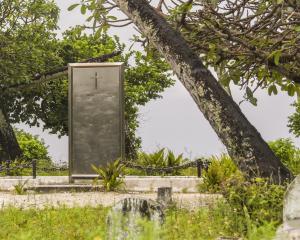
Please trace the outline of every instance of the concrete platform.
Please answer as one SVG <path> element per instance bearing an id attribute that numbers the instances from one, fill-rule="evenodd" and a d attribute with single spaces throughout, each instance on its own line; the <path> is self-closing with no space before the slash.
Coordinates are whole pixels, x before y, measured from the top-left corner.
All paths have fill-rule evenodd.
<path id="1" fill-rule="evenodd" d="M 95 191 L 95 185 L 92 184 L 92 180 L 76 180 L 75 184 L 69 184 L 69 180 L 68 176 L 40 176 L 33 180 L 32 177 L 0 177 L 0 191 L 13 191 L 15 186 L 19 184 L 25 184 L 25 188 L 35 190 L 39 192 L 66 192 L 73 191 L 77 192 L 84 191 Z M 168 176 L 164 177 L 156 176 L 126 176 L 124 179 L 124 190 L 132 192 L 156 192 L 159 187 L 172 187 L 173 192 L 196 193 L 198 192 L 198 187 L 197 187 L 202 180 L 203 179 L 195 177 L 177 176 Z"/>
<path id="2" fill-rule="evenodd" d="M 50 193 L 69 192 L 86 192 L 103 191 L 103 189 L 101 186 L 97 186 L 88 184 L 54 184 L 50 185 L 39 185 L 25 188 L 27 189 L 25 190 L 32 191 L 33 191 L 37 193 Z"/>
<path id="3" fill-rule="evenodd" d="M 118 202 L 125 198 L 139 198 L 156 200 L 158 194 L 154 193 L 126 193 L 104 192 L 88 192 L 76 193 L 72 192 L 60 193 L 54 193 L 42 194 L 30 193 L 23 195 L 18 195 L 11 193 L 0 193 L 0 209 L 6 208 L 12 206 L 23 209 L 34 208 L 42 209 L 49 207 L 59 208 L 62 207 L 82 207 L 89 206 L 93 207 L 102 206 L 107 207 L 115 205 Z M 209 206 L 217 202 L 223 196 L 216 194 L 183 193 L 174 193 L 172 198 L 177 207 L 192 210 Z"/>

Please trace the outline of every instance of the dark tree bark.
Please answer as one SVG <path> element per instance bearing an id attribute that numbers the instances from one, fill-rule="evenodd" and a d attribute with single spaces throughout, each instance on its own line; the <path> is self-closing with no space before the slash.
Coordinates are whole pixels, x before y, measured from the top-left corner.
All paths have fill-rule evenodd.
<path id="1" fill-rule="evenodd" d="M 3 161 L 13 160 L 19 156 L 21 156 L 22 152 L 17 141 L 15 134 L 13 130 L 13 129 L 9 123 L 7 118 L 4 112 L 0 109 L 0 163 L 5 162 Z"/>
<path id="2" fill-rule="evenodd" d="M 272 178 L 274 182 L 279 183 L 283 180 L 293 177 L 290 172 L 280 161 L 275 155 L 252 124 L 247 119 L 241 111 L 239 107 L 221 86 L 212 74 L 203 64 L 199 57 L 192 50 L 182 36 L 175 30 L 167 22 L 155 9 L 150 6 L 146 0 L 113 0 L 119 7 L 135 24 L 139 29 L 161 53 L 169 63 L 176 74 L 195 102 L 226 147 L 230 155 L 245 174 L 250 177 L 258 176 Z"/>

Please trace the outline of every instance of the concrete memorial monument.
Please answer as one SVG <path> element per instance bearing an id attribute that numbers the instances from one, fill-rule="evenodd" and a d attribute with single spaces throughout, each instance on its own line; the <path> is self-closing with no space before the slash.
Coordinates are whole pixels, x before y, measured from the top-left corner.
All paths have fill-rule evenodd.
<path id="1" fill-rule="evenodd" d="M 70 177 L 71 182 L 78 178 L 93 178 L 96 176 L 91 167 L 92 163 L 97 166 L 102 165 L 106 165 L 107 162 L 111 162 L 124 157 L 124 117 L 123 76 L 124 68 L 122 63 L 71 63 L 68 68 L 69 76 L 69 155 Z"/>

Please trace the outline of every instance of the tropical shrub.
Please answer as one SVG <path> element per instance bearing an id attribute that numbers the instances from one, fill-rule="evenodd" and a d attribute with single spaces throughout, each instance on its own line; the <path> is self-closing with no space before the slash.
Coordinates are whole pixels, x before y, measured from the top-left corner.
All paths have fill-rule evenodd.
<path id="1" fill-rule="evenodd" d="M 269 145 L 274 152 L 281 160 L 284 165 L 291 170 L 294 175 L 296 175 L 300 174 L 300 149 L 295 146 L 291 139 L 287 138 L 288 139 L 281 138 L 280 139 L 273 141 L 269 142 Z"/>
<path id="2" fill-rule="evenodd" d="M 232 160 L 227 154 L 223 154 L 219 157 L 214 156 L 210 158 L 210 163 L 207 169 L 203 171 L 202 175 L 203 181 L 199 186 L 199 191 L 202 192 L 220 192 L 221 189 L 224 184 L 231 179 L 238 179 L 242 181 L 243 177 L 242 174 Z"/>
<path id="3" fill-rule="evenodd" d="M 164 167 L 165 165 L 165 150 L 164 148 L 152 153 L 140 152 L 139 151 L 137 163 L 143 166 L 160 167 Z"/>
<path id="4" fill-rule="evenodd" d="M 178 155 L 176 156 L 171 150 L 167 150 L 164 148 L 161 149 L 156 151 L 152 153 L 140 152 L 138 155 L 137 164 L 147 167 L 159 168 L 179 166 L 187 161 L 188 160 L 183 157 L 183 154 Z M 167 172 L 167 174 L 174 175 L 180 175 L 180 171 L 176 170 L 172 171 Z M 151 172 L 148 171 L 147 174 L 151 174 L 156 175 L 161 173 Z"/>
<path id="5" fill-rule="evenodd" d="M 14 192 L 18 195 L 22 195 L 26 193 L 26 191 L 25 187 L 29 180 L 28 178 L 27 180 L 22 183 L 22 182 L 17 183 L 19 184 L 14 185 Z"/>
<path id="6" fill-rule="evenodd" d="M 101 179 L 103 184 L 104 189 L 107 191 L 112 191 L 116 190 L 121 187 L 124 183 L 123 177 L 122 177 L 124 170 L 125 166 L 123 165 L 119 159 L 111 163 L 107 163 L 107 165 L 105 166 L 101 166 L 97 167 L 94 165 L 92 165 L 93 170 L 100 176 L 96 179 Z"/>
<path id="7" fill-rule="evenodd" d="M 19 129 L 14 129 L 17 139 L 18 142 L 23 154 L 19 161 L 27 162 L 31 162 L 34 158 L 37 162 L 37 166 L 40 168 L 50 168 L 54 166 L 54 164 L 51 159 L 49 155 L 48 148 L 45 143 L 43 139 L 40 139 L 38 135 L 33 135 L 24 131 Z"/>

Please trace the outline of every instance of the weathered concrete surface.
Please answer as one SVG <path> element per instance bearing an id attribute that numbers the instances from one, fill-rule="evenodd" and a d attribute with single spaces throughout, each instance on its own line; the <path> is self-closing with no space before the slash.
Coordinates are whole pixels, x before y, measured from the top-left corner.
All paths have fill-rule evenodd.
<path id="1" fill-rule="evenodd" d="M 182 192 L 197 193 L 198 189 L 197 188 L 198 184 L 202 182 L 201 178 L 194 177 L 174 176 L 159 177 L 159 176 L 140 177 L 132 176 L 127 176 L 126 178 L 125 176 L 125 181 L 126 189 L 132 191 L 150 192 L 154 191 L 156 192 L 158 188 L 165 187 L 171 187 L 173 192 Z"/>
<path id="2" fill-rule="evenodd" d="M 172 192 L 178 192 L 197 193 L 197 185 L 202 181 L 201 178 L 194 177 L 172 176 L 161 177 L 157 176 L 140 177 L 136 176 L 126 176 L 124 179 L 125 184 L 124 187 L 127 191 L 140 192 L 156 192 L 158 188 L 163 187 L 172 187 Z M 27 181 L 26 187 L 32 187 L 50 185 L 59 185 L 68 187 L 69 183 L 68 184 L 69 178 L 66 176 L 38 176 L 37 179 L 32 179 L 32 177 L 0 177 L 0 190 L 5 191 L 10 191 L 14 190 L 14 186 L 20 183 Z M 76 181 L 76 184 L 91 184 L 91 181 L 85 180 Z"/>
<path id="3" fill-rule="evenodd" d="M 55 184 L 67 184 L 69 180 L 68 176 L 38 176 L 35 180 L 31 177 L 11 176 L 9 177 L 0 177 L 0 191 L 12 191 L 17 184 L 22 184 L 26 182 L 27 180 L 26 187 L 32 187 L 40 185 Z"/>
<path id="4" fill-rule="evenodd" d="M 123 63 L 77 63 L 73 64 L 69 64 L 69 105 L 70 141 L 69 139 L 70 149 L 69 155 L 70 161 L 70 170 L 74 178 L 77 175 L 93 175 L 94 171 L 91 166 L 93 164 L 97 166 L 112 162 L 119 158 L 123 159 L 125 146 L 124 135 L 124 117 L 123 76 Z"/>
<path id="5" fill-rule="evenodd" d="M 283 216 L 283 222 L 282 226 L 278 229 L 277 233 L 276 240 L 300 240 L 300 175 L 298 175 L 290 185 L 286 193 L 284 201 Z"/>
<path id="6" fill-rule="evenodd" d="M 0 192 L 0 209 L 12 206 L 23 209 L 34 208 L 57 207 L 64 206 L 68 207 L 72 207 L 79 206 L 77 207 L 91 206 L 95 207 L 100 205 L 105 206 L 113 206 L 118 202 L 126 198 L 142 198 L 147 199 L 156 200 L 158 194 L 154 193 L 126 193 L 104 192 L 95 192 L 73 193 L 63 193 L 41 194 L 35 194 L 17 195 L 10 193 L 4 192 Z M 201 207 L 208 206 L 214 203 L 221 198 L 221 195 L 215 194 L 198 194 L 192 193 L 188 194 L 178 193 L 173 193 L 173 202 L 177 204 L 178 207 L 192 210 Z"/>
<path id="7" fill-rule="evenodd" d="M 99 185 L 85 184 L 59 184 L 52 184 L 50 185 L 40 185 L 32 187 L 26 187 L 25 190 L 28 191 L 33 191 L 37 193 L 50 193 L 69 192 L 89 192 L 100 191 L 104 191 L 103 187 Z"/>

